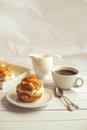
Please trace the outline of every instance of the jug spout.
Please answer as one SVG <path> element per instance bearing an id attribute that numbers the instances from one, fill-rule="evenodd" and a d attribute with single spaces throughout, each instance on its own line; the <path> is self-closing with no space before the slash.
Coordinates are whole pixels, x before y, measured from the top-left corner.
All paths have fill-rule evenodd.
<path id="1" fill-rule="evenodd" d="M 36 57 L 36 54 L 31 53 L 30 55 L 29 53 L 29 57 L 32 58 Z"/>
<path id="2" fill-rule="evenodd" d="M 37 59 L 38 57 L 38 55 L 33 53 L 29 54 L 29 57 L 32 59 Z"/>

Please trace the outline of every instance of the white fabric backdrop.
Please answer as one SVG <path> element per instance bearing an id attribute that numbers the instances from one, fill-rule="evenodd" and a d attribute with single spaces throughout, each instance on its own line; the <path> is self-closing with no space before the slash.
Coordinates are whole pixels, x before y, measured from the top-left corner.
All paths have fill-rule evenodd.
<path id="1" fill-rule="evenodd" d="M 82 53 L 86 53 L 87 47 L 87 0 L 0 0 L 0 57 L 21 56 L 26 56 L 29 52 L 36 51 L 53 53 L 57 53 L 62 55 L 73 54 Z"/>

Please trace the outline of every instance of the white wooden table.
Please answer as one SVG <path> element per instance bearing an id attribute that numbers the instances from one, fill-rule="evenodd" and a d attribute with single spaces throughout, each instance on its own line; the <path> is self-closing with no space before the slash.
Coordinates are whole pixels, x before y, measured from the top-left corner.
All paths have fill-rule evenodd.
<path id="1" fill-rule="evenodd" d="M 73 89 L 70 91 L 64 91 L 64 94 L 71 99 L 71 100 L 79 105 L 79 110 L 74 110 L 73 112 L 67 111 L 66 107 L 64 105 L 59 98 L 55 97 L 54 96 L 54 100 L 48 105 L 42 108 L 36 109 L 30 109 L 20 108 L 11 104 L 11 103 L 7 101 L 6 96 L 5 96 L 7 91 L 6 89 L 2 90 L 0 90 L 0 130 L 50 130 L 56 129 L 54 130 L 87 130 L 87 70 L 86 66 L 87 62 L 83 54 L 82 57 L 77 57 L 77 59 L 75 55 L 74 59 L 72 56 L 72 63 L 70 57 L 65 57 L 65 59 L 63 63 L 63 65 L 71 65 L 77 67 L 78 67 L 81 72 L 81 74 L 84 79 L 84 83 L 83 87 L 77 89 Z M 14 64 L 16 60 L 16 62 L 21 65 L 28 66 L 28 61 L 26 64 L 26 59 L 24 62 L 24 58 L 18 58 L 14 59 Z M 54 85 L 52 80 L 50 78 L 49 81 L 45 83 L 45 85 L 44 86 L 53 91 L 55 85 Z M 11 61 L 12 63 L 12 58 Z"/>
<path id="2" fill-rule="evenodd" d="M 0 0 L 0 58 L 3 59 L 2 57 L 7 57 L 6 61 L 15 64 L 22 65 L 26 67 L 32 68 L 31 62 L 25 57 L 17 57 L 20 56 L 26 56 L 35 49 L 37 51 L 50 53 L 64 55 L 63 58 L 64 59 L 62 65 L 73 66 L 79 69 L 84 80 L 84 84 L 83 87 L 77 89 L 73 89 L 70 91 L 64 91 L 65 96 L 69 97 L 71 100 L 79 105 L 79 110 L 74 110 L 73 112 L 69 112 L 61 101 L 55 96 L 54 99 L 48 106 L 38 109 L 25 109 L 17 107 L 13 105 L 7 101 L 6 96 L 7 90 L 0 90 L 0 130 L 54 130 L 52 129 L 59 130 L 87 130 L 87 0 Z M 51 79 L 44 85 L 44 86 L 52 90 L 54 89 L 54 85 Z"/>

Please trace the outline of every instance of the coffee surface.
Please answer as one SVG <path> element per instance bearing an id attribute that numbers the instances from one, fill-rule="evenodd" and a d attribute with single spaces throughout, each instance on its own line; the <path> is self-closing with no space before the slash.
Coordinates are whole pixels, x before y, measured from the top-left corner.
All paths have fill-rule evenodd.
<path id="1" fill-rule="evenodd" d="M 71 70 L 59 70 L 55 72 L 62 75 L 73 75 L 77 74 L 77 73 Z"/>

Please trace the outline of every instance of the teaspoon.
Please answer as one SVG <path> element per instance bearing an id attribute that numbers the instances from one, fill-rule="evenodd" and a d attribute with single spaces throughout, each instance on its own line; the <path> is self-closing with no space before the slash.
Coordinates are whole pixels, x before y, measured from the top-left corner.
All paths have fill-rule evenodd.
<path id="1" fill-rule="evenodd" d="M 56 93 L 56 95 L 61 98 L 62 97 L 64 99 L 67 105 L 67 108 L 69 111 L 73 111 L 74 110 L 73 107 L 78 109 L 79 107 L 77 104 L 73 103 L 70 99 L 67 98 L 66 96 L 64 96 L 63 90 L 59 88 L 57 88 L 57 87 L 55 88 L 55 93 Z M 74 106 L 72 107 L 72 106 Z"/>

